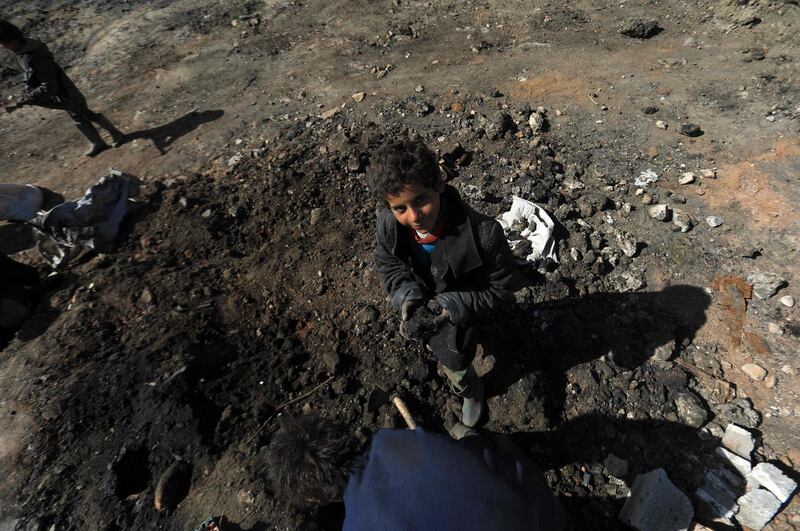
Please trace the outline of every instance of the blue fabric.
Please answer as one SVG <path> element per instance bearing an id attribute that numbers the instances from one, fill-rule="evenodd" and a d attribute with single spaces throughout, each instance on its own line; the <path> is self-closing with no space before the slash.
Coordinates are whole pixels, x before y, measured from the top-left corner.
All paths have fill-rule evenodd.
<path id="1" fill-rule="evenodd" d="M 373 439 L 372 447 L 352 473 L 344 495 L 345 509 L 344 531 L 483 531 L 492 530 L 515 531 L 532 531 L 560 529 L 562 518 L 561 510 L 536 467 L 530 461 L 510 460 L 487 448 L 480 451 L 473 451 L 447 437 L 418 430 L 380 430 Z"/>

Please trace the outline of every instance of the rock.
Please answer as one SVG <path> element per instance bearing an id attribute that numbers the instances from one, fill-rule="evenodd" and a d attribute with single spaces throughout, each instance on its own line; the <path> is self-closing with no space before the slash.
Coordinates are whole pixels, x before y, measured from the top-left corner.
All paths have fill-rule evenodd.
<path id="1" fill-rule="evenodd" d="M 210 218 L 212 214 L 212 210 L 210 209 L 206 209 L 206 210 L 202 212 L 201 217 L 205 219 L 206 219 Z"/>
<path id="2" fill-rule="evenodd" d="M 544 126 L 545 120 L 543 115 L 537 112 L 535 112 L 530 115 L 528 123 L 531 130 L 534 134 L 541 132 Z"/>
<path id="3" fill-rule="evenodd" d="M 232 168 L 240 164 L 244 159 L 244 155 L 237 153 L 228 159 L 227 164 L 228 167 Z"/>
<path id="4" fill-rule="evenodd" d="M 334 350 L 326 350 L 322 355 L 322 360 L 325 365 L 327 369 L 328 373 L 332 375 L 337 374 L 337 372 L 341 363 L 341 356 Z"/>
<path id="5" fill-rule="evenodd" d="M 648 213 L 651 218 L 661 221 L 667 221 L 670 216 L 670 211 L 669 207 L 665 204 L 660 204 L 652 206 L 648 209 Z"/>
<path id="6" fill-rule="evenodd" d="M 699 427 L 705 424 L 708 414 L 700 398 L 687 389 L 679 394 L 675 399 L 675 404 L 678 417 L 682 423 L 692 427 Z"/>
<path id="7" fill-rule="evenodd" d="M 327 120 L 332 118 L 342 110 L 338 107 L 327 110 L 320 115 L 321 120 L 322 119 Z"/>
<path id="8" fill-rule="evenodd" d="M 389 393 L 380 387 L 376 387 L 370 391 L 367 400 L 367 411 L 372 412 L 376 412 L 382 406 L 389 403 L 390 399 Z"/>
<path id="9" fill-rule="evenodd" d="M 721 217 L 717 216 L 709 216 L 707 217 L 706 218 L 706 222 L 709 227 L 714 228 L 721 226 L 723 224 L 723 220 Z"/>
<path id="10" fill-rule="evenodd" d="M 641 172 L 639 176 L 634 180 L 634 185 L 640 188 L 643 188 L 657 181 L 658 179 L 658 174 L 654 170 L 648 169 Z"/>
<path id="11" fill-rule="evenodd" d="M 768 375 L 764 380 L 764 386 L 768 389 L 772 389 L 776 386 L 777 382 L 777 378 L 773 375 Z"/>
<path id="12" fill-rule="evenodd" d="M 777 291 L 786 285 L 786 283 L 784 279 L 777 275 L 772 273 L 765 273 L 757 272 L 747 276 L 747 280 L 753 287 L 753 294 L 758 298 L 764 300 L 768 299 L 777 293 Z"/>
<path id="13" fill-rule="evenodd" d="M 367 325 L 371 323 L 376 322 L 380 317 L 380 313 L 375 307 L 371 305 L 366 305 L 356 316 L 357 322 L 363 325 Z"/>
<path id="14" fill-rule="evenodd" d="M 696 499 L 706 506 L 711 512 L 712 519 L 719 517 L 729 519 L 732 517 L 738 508 L 735 487 L 726 479 L 725 474 L 726 470 L 722 469 L 708 470 L 704 476 L 702 484 L 694 493 Z"/>
<path id="15" fill-rule="evenodd" d="M 716 178 L 716 171 L 713 169 L 701 169 L 700 172 L 701 177 L 705 178 L 714 179 Z"/>
<path id="16" fill-rule="evenodd" d="M 693 227 L 693 223 L 689 215 L 684 211 L 680 209 L 675 209 L 673 213 L 672 220 L 674 225 L 679 228 L 682 233 L 689 232 Z"/>
<path id="17" fill-rule="evenodd" d="M 789 295 L 787 295 L 780 298 L 780 303 L 785 306 L 791 308 L 795 305 L 795 301 L 793 297 Z"/>
<path id="18" fill-rule="evenodd" d="M 720 458 L 723 463 L 737 471 L 740 475 L 747 476 L 751 470 L 752 466 L 750 461 L 735 454 L 722 447 L 717 447 L 715 450 L 715 454 Z"/>
<path id="19" fill-rule="evenodd" d="M 648 194 L 644 194 L 643 196 L 642 194 L 641 200 L 644 205 L 650 205 L 654 202 L 653 197 Z"/>
<path id="20" fill-rule="evenodd" d="M 311 226 L 317 225 L 321 219 L 323 212 L 323 208 L 315 208 L 311 210 L 309 217 L 309 222 Z"/>
<path id="21" fill-rule="evenodd" d="M 156 510 L 160 512 L 174 510 L 177 506 L 188 494 L 191 483 L 191 466 L 186 462 L 182 460 L 177 460 L 169 466 L 160 478 L 157 484 L 155 492 L 154 503 Z"/>
<path id="22" fill-rule="evenodd" d="M 352 98 L 355 102 L 359 102 L 363 101 L 366 96 L 366 92 L 357 92 L 351 96 Z"/>
<path id="23" fill-rule="evenodd" d="M 684 172 L 679 179 L 679 184 L 683 185 L 687 185 L 693 183 L 695 180 L 695 174 L 692 172 Z"/>
<path id="24" fill-rule="evenodd" d="M 702 131 L 698 125 L 691 123 L 682 123 L 680 127 L 680 134 L 690 137 L 696 137 L 701 135 Z"/>
<path id="25" fill-rule="evenodd" d="M 744 495 L 737 500 L 739 505 L 739 510 L 736 515 L 736 520 L 740 525 L 753 530 L 759 530 L 766 526 L 780 509 L 781 503 L 775 496 L 768 491 L 763 489 L 754 489 Z"/>
<path id="26" fill-rule="evenodd" d="M 637 241 L 629 234 L 622 231 L 616 231 L 615 235 L 619 247 L 625 256 L 634 257 L 637 253 L 639 245 Z"/>
<path id="27" fill-rule="evenodd" d="M 749 363 L 742 366 L 741 368 L 751 379 L 759 381 L 763 380 L 767 373 L 767 371 L 762 367 L 756 364 Z"/>
<path id="28" fill-rule="evenodd" d="M 656 20 L 635 19 L 631 19 L 620 28 L 619 33 L 628 37 L 643 39 L 649 39 L 658 33 L 661 29 Z"/>
<path id="29" fill-rule="evenodd" d="M 755 440 L 752 434 L 743 428 L 730 422 L 725 430 L 722 440 L 722 445 L 727 449 L 741 457 L 750 460 L 751 454 L 755 447 Z"/>
<path id="30" fill-rule="evenodd" d="M 654 106 L 646 106 L 642 108 L 642 112 L 647 115 L 653 114 L 657 112 L 658 108 Z"/>
<path id="31" fill-rule="evenodd" d="M 667 122 L 662 120 L 658 120 L 655 125 L 659 128 L 665 130 L 669 127 L 668 123 Z"/>
<path id="32" fill-rule="evenodd" d="M 694 515 L 692 505 L 688 497 L 680 490 L 672 484 L 664 470 L 660 468 L 637 476 L 631 487 L 631 495 L 627 498 L 618 518 L 630 526 L 640 531 L 671 531 L 688 530 Z"/>
<path id="33" fill-rule="evenodd" d="M 146 305 L 150 305 L 153 301 L 153 296 L 151 290 L 146 286 L 142 291 L 139 297 L 139 302 Z"/>
<path id="34" fill-rule="evenodd" d="M 423 93 L 425 90 L 424 86 L 422 85 L 417 85 L 414 90 L 418 93 Z"/>
<path id="35" fill-rule="evenodd" d="M 609 454 L 603 462 L 604 466 L 611 476 L 622 478 L 628 473 L 628 461 L 618 457 L 613 454 Z"/>
<path id="36" fill-rule="evenodd" d="M 778 324 L 773 322 L 769 322 L 771 323 L 768 323 L 768 332 L 772 334 L 781 335 L 783 335 L 784 332 L 782 327 Z"/>
<path id="37" fill-rule="evenodd" d="M 797 487 L 797 483 L 792 479 L 785 475 L 781 470 L 771 463 L 760 463 L 753 468 L 749 476 L 757 481 L 759 485 L 770 491 L 781 503 L 785 503 L 792 495 Z"/>
<path id="38" fill-rule="evenodd" d="M 670 359 L 673 355 L 675 351 L 676 343 L 674 338 L 663 344 L 659 345 L 655 348 L 651 358 L 661 361 L 666 361 Z"/>
<path id="39" fill-rule="evenodd" d="M 725 424 L 732 423 L 749 428 L 757 428 L 761 421 L 761 416 L 754 408 L 752 403 L 749 398 L 736 398 L 728 403 L 720 406 L 717 409 L 718 420 Z"/>

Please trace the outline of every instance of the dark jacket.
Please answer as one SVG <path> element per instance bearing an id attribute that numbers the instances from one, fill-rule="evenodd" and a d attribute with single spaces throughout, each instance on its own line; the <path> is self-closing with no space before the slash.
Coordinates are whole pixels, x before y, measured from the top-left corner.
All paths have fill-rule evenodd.
<path id="1" fill-rule="evenodd" d="M 344 494 L 345 516 L 343 531 L 500 531 L 548 531 L 562 529 L 563 512 L 545 483 L 543 476 L 534 463 L 523 456 L 512 458 L 487 447 L 472 449 L 444 436 L 428 433 L 418 427 L 414 430 L 381 430 L 374 436 L 370 450 L 356 465 L 350 477 Z"/>
<path id="2" fill-rule="evenodd" d="M 78 109 L 86 106 L 86 100 L 56 61 L 46 45 L 36 40 L 28 38 L 18 53 L 18 61 L 23 70 L 26 87 L 26 91 L 22 103 L 56 109 Z"/>
<path id="3" fill-rule="evenodd" d="M 425 300 L 434 295 L 448 311 L 453 324 L 466 325 L 472 319 L 510 299 L 516 283 L 516 264 L 501 227 L 497 221 L 475 211 L 462 201 L 457 191 L 448 185 L 442 196 L 448 207 L 448 225 L 445 233 L 432 253 L 430 271 L 434 284 L 432 294 L 425 287 L 424 275 L 415 269 L 411 254 L 411 241 L 407 234 L 408 229 L 399 224 L 387 208 L 378 214 L 377 229 L 377 242 L 374 256 L 376 269 L 383 287 L 390 295 L 393 307 L 398 311 L 406 300 Z"/>

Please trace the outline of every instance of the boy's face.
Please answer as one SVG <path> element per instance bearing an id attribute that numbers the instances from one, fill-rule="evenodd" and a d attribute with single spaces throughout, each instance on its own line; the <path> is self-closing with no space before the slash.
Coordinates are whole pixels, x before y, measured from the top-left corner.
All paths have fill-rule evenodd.
<path id="1" fill-rule="evenodd" d="M 417 182 L 407 184 L 398 195 L 389 195 L 386 199 L 389 207 L 395 218 L 400 224 L 412 228 L 421 233 L 427 233 L 433 229 L 438 217 L 441 205 L 440 195 L 444 190 L 446 185 L 443 179 L 439 179 L 435 187 L 431 188 Z"/>

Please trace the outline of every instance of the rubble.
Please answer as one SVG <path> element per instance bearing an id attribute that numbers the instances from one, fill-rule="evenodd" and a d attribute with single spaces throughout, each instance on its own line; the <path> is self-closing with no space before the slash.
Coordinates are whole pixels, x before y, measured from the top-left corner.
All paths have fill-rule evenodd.
<path id="1" fill-rule="evenodd" d="M 684 210 L 680 209 L 674 209 L 672 216 L 673 225 L 679 229 L 681 233 L 685 233 L 690 231 L 693 227 L 693 223 L 690 217 Z"/>
<path id="2" fill-rule="evenodd" d="M 723 224 L 723 220 L 721 217 L 717 216 L 710 216 L 706 217 L 706 222 L 709 227 L 714 228 L 721 226 Z"/>
<path id="3" fill-rule="evenodd" d="M 651 218 L 661 221 L 668 221 L 670 217 L 671 212 L 667 204 L 659 204 L 652 206 L 648 209 L 648 213 Z"/>
<path id="4" fill-rule="evenodd" d="M 736 519 L 739 524 L 753 530 L 760 530 L 769 523 L 780 508 L 781 502 L 772 494 L 768 491 L 763 489 L 754 489 L 744 495 L 737 500 L 739 506 L 739 510 L 736 515 Z"/>
<path id="5" fill-rule="evenodd" d="M 758 484 L 770 491 L 781 503 L 785 503 L 792 495 L 797 487 L 797 483 L 786 475 L 774 465 L 770 463 L 760 463 L 754 467 L 750 473 L 750 477 L 757 481 Z"/>
<path id="6" fill-rule="evenodd" d="M 726 428 L 722 440 L 722 445 L 727 449 L 741 457 L 749 460 L 752 453 L 755 447 L 755 438 L 749 431 L 730 422 Z"/>
<path id="7" fill-rule="evenodd" d="M 634 185 L 640 188 L 644 188 L 650 184 L 655 183 L 658 179 L 658 174 L 654 171 L 649 169 L 641 172 L 639 176 L 634 180 Z"/>
<path id="8" fill-rule="evenodd" d="M 640 531 L 673 531 L 688 530 L 694 515 L 692 505 L 688 497 L 671 482 L 663 469 L 659 468 L 645 474 L 638 475 L 631 486 L 631 493 L 624 505 L 618 518 L 628 525 Z"/>
<path id="9" fill-rule="evenodd" d="M 745 476 L 749 473 L 752 468 L 750 461 L 739 456 L 719 446 L 715 451 L 716 455 L 727 465 L 736 470 L 740 475 Z"/>
<path id="10" fill-rule="evenodd" d="M 731 519 L 738 509 L 736 487 L 731 482 L 726 475 L 727 470 L 721 469 L 714 469 L 706 472 L 703 478 L 703 484 L 695 491 L 694 496 L 698 501 L 705 505 L 710 512 L 711 519 L 718 518 Z"/>
<path id="11" fill-rule="evenodd" d="M 661 29 L 657 21 L 653 20 L 637 19 L 630 19 L 624 26 L 620 28 L 619 33 L 628 37 L 642 39 L 648 39 L 656 35 Z"/>
<path id="12" fill-rule="evenodd" d="M 758 298 L 764 300 L 768 299 L 775 295 L 779 290 L 786 285 L 786 281 L 778 275 L 773 273 L 768 273 L 756 272 L 747 276 L 747 281 L 753 285 L 753 294 Z"/>
<path id="13" fill-rule="evenodd" d="M 762 367 L 756 364 L 748 363 L 741 367 L 742 371 L 746 373 L 751 379 L 759 381 L 764 379 L 767 373 L 767 371 Z"/>
<path id="14" fill-rule="evenodd" d="M 703 133 L 699 126 L 695 124 L 691 123 L 682 123 L 680 127 L 680 134 L 690 137 L 695 137 L 699 136 Z"/>
<path id="15" fill-rule="evenodd" d="M 696 428 L 705 424 L 708 414 L 700 399 L 694 393 L 687 389 L 682 392 L 675 398 L 675 402 L 678 418 L 685 424 Z"/>
<path id="16" fill-rule="evenodd" d="M 686 185 L 691 184 L 695 182 L 695 174 L 692 172 L 684 172 L 679 179 L 679 184 L 684 185 Z"/>

